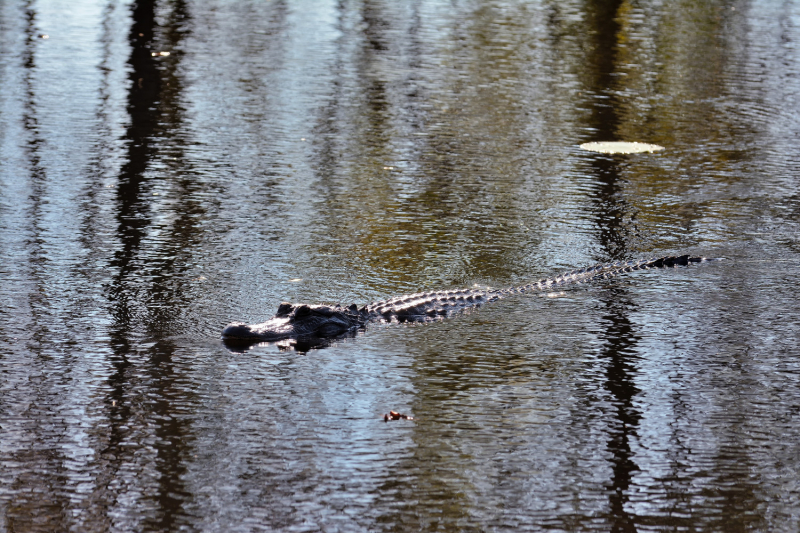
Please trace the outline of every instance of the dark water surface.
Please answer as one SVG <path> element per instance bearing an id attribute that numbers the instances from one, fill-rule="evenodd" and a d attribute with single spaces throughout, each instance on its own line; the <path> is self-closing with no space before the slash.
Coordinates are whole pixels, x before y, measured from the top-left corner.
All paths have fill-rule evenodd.
<path id="1" fill-rule="evenodd" d="M 0 3 L 0 532 L 103 531 L 797 531 L 800 527 L 800 278 L 800 4 L 796 2 L 402 1 L 30 0 Z M 274 344 L 231 353 L 218 338 L 225 323 L 268 319 L 281 301 L 361 303 L 423 289 L 515 285 L 595 262 L 675 253 L 725 257 L 725 261 L 633 275 L 551 294 L 514 297 L 432 325 L 371 325 L 364 333 L 306 353 Z M 659 153 L 613 157 L 581 151 L 579 143 L 612 140 L 644 141 L 667 147 Z M 408 413 L 414 420 L 382 421 L 389 409 Z"/>

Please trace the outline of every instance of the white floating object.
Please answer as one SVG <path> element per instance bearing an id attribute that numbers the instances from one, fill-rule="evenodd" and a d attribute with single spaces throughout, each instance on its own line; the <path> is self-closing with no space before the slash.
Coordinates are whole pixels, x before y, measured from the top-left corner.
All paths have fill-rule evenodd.
<path id="1" fill-rule="evenodd" d="M 584 150 L 607 154 L 624 154 L 654 152 L 659 151 L 665 148 L 659 145 L 635 142 L 591 142 L 582 144 L 579 147 Z"/>

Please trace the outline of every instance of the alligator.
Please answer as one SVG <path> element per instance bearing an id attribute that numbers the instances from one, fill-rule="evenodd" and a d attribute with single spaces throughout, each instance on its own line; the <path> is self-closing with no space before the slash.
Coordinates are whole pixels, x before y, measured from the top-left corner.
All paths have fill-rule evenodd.
<path id="1" fill-rule="evenodd" d="M 502 289 L 474 289 L 452 290 L 419 293 L 373 302 L 360 307 L 354 304 L 349 306 L 335 306 L 281 303 L 274 317 L 262 323 L 250 325 L 239 322 L 229 324 L 222 332 L 222 338 L 226 343 L 239 344 L 280 341 L 286 339 L 304 339 L 312 341 L 335 338 L 362 329 L 370 322 L 429 322 L 441 319 L 454 313 L 495 301 L 510 295 L 549 290 L 563 286 L 579 284 L 611 278 L 623 273 L 647 269 L 684 266 L 713 259 L 683 255 L 633 261 L 617 261 L 574 270 L 552 278 L 540 280 L 526 285 Z"/>

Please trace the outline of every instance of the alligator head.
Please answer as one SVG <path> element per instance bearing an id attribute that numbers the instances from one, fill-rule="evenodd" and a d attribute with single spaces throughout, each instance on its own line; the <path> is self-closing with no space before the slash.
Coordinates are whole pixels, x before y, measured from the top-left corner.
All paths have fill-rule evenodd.
<path id="1" fill-rule="evenodd" d="M 291 338 L 311 337 L 326 338 L 338 336 L 352 329 L 363 325 L 365 310 L 359 311 L 354 304 L 349 307 L 282 303 L 274 317 L 260 324 L 248 325 L 244 323 L 232 323 L 225 328 L 222 333 L 223 339 L 229 341 L 252 342 L 268 342 Z"/>

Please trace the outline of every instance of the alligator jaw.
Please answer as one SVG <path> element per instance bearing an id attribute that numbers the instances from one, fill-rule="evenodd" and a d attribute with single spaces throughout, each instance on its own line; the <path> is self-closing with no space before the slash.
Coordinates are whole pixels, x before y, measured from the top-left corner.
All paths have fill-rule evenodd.
<path id="1" fill-rule="evenodd" d="M 255 342 L 263 341 L 264 342 L 275 341 L 288 338 L 295 336 L 295 330 L 291 323 L 289 318 L 279 317 L 275 317 L 261 324 L 249 325 L 242 323 L 232 323 L 225 327 L 222 333 L 223 340 L 230 341 Z"/>

